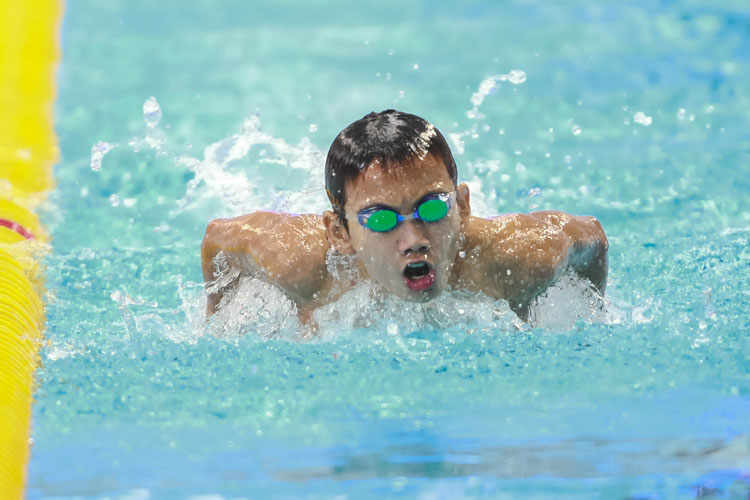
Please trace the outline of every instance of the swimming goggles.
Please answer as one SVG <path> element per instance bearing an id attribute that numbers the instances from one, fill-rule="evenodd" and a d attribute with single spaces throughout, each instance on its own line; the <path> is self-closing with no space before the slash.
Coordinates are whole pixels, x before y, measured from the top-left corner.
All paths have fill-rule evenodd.
<path id="1" fill-rule="evenodd" d="M 437 194 L 430 194 L 421 199 L 416 205 L 412 214 L 404 216 L 392 209 L 381 207 L 373 207 L 363 210 L 358 213 L 358 220 L 361 225 L 375 232 L 386 232 L 393 229 L 403 222 L 410 219 L 417 219 L 426 222 L 435 222 L 444 218 L 448 213 L 451 207 L 453 193 L 439 193 Z"/>

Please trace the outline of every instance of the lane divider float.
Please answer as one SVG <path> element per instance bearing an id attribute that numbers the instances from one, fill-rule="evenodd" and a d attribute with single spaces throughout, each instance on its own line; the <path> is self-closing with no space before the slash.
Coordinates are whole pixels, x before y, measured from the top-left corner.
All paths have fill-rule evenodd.
<path id="1" fill-rule="evenodd" d="M 53 120 L 53 106 L 56 93 L 55 70 L 60 58 L 59 30 L 63 11 L 62 0 L 42 0 L 30 2 L 18 0 L 0 0 L 0 499 L 20 499 L 24 497 L 26 472 L 30 449 L 30 428 L 35 369 L 39 364 L 39 351 L 43 338 L 44 321 L 42 264 L 38 255 L 48 241 L 47 234 L 34 212 L 53 187 L 53 167 L 59 155 Z"/>

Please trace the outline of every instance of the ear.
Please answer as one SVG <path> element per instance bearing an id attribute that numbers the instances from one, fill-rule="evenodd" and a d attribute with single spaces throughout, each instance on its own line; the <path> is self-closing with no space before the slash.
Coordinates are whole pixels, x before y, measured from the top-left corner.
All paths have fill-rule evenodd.
<path id="1" fill-rule="evenodd" d="M 331 247 L 337 253 L 344 255 L 350 255 L 356 252 L 350 240 L 349 234 L 339 217 L 332 210 L 327 210 L 323 212 L 323 222 L 325 226 L 326 236 Z"/>
<path id="2" fill-rule="evenodd" d="M 457 186 L 457 195 L 456 197 L 459 214 L 462 225 L 467 224 L 471 216 L 470 197 L 470 193 L 468 185 L 466 183 L 462 183 Z"/>

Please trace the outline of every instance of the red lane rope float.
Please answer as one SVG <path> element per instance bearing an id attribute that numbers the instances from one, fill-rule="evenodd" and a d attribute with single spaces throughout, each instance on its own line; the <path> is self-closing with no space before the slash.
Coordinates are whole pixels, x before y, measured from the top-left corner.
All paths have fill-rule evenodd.
<path id="1" fill-rule="evenodd" d="M 10 229 L 14 231 L 26 239 L 31 240 L 35 239 L 34 235 L 28 230 L 21 225 L 8 219 L 4 219 L 0 218 L 0 227 L 5 227 Z"/>

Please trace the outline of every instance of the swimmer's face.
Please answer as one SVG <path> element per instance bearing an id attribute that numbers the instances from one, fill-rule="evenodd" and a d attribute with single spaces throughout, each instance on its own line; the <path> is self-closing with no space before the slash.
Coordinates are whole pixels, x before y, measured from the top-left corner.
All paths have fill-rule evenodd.
<path id="1" fill-rule="evenodd" d="M 468 217 L 468 189 L 464 184 L 457 191 L 442 161 L 429 154 L 423 159 L 414 158 L 407 166 L 385 169 L 378 163 L 373 164 L 345 187 L 347 195 L 345 209 L 348 221 L 349 231 L 340 231 L 341 241 L 332 242 L 339 253 L 356 253 L 367 275 L 398 297 L 414 301 L 426 301 L 435 297 L 447 288 L 458 250 L 462 218 Z M 405 216 L 413 214 L 417 205 L 430 195 L 449 193 L 451 206 L 446 216 L 434 222 L 427 222 L 416 219 L 405 220 L 389 231 L 377 232 L 361 225 L 357 217 L 361 211 L 374 208 L 389 208 Z"/>

